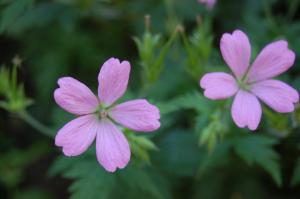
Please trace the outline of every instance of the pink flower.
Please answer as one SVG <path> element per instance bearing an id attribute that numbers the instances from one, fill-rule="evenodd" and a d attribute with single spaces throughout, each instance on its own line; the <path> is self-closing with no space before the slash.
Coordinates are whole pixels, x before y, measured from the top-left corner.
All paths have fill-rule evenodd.
<path id="1" fill-rule="evenodd" d="M 154 131 L 160 127 L 160 116 L 158 108 L 144 99 L 138 99 L 115 105 L 114 104 L 126 91 L 129 78 L 130 68 L 130 63 L 126 61 L 121 62 L 117 59 L 111 58 L 104 63 L 100 71 L 98 78 L 99 85 L 98 88 L 98 97 L 94 95 L 90 89 L 86 85 L 71 77 L 63 77 L 58 80 L 59 88 L 55 90 L 54 97 L 57 104 L 67 111 L 78 116 L 77 118 L 71 121 L 59 130 L 55 138 L 55 144 L 63 149 L 63 153 L 67 156 L 77 156 L 86 151 L 96 138 L 96 153 L 98 162 L 109 172 L 113 172 L 118 168 L 124 168 L 129 162 L 131 153 L 129 145 L 127 140 L 121 131 L 116 125 L 115 122 L 133 130 L 147 132 Z"/>
<path id="2" fill-rule="evenodd" d="M 215 5 L 217 1 L 218 0 L 198 0 L 198 2 L 206 5 L 207 9 L 211 10 L 211 8 L 212 10 Z"/>
<path id="3" fill-rule="evenodd" d="M 258 98 L 275 111 L 282 113 L 286 113 L 294 111 L 295 105 L 299 100 L 299 95 L 297 91 L 282 81 L 270 79 L 285 72 L 294 64 L 295 58 L 295 53 L 288 49 L 288 43 L 282 40 L 274 42 L 266 46 L 260 53 L 251 66 L 249 65 L 251 54 L 251 47 L 247 35 L 240 30 L 236 30 L 231 34 L 225 33 L 222 37 L 220 45 L 222 55 L 225 61 L 232 71 L 235 76 L 222 72 L 215 72 L 204 75 L 200 81 L 200 86 L 205 90 L 204 94 L 207 98 L 215 100 L 228 98 L 235 95 L 231 110 L 232 117 L 237 126 L 241 128 L 247 127 L 251 130 L 255 130 L 258 126 L 261 119 L 262 109 Z"/>

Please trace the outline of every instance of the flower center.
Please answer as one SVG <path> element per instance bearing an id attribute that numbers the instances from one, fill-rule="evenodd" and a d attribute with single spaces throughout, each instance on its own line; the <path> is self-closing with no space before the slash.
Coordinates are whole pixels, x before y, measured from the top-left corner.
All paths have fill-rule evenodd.
<path id="1" fill-rule="evenodd" d="M 247 82 L 245 81 L 247 80 L 237 80 L 238 86 L 243 90 L 244 90 L 248 91 L 250 88 Z"/>
<path id="2" fill-rule="evenodd" d="M 104 106 L 101 104 L 100 104 L 97 109 L 96 109 L 94 113 L 98 119 L 99 120 L 104 119 L 109 117 L 109 108 Z"/>
<path id="3" fill-rule="evenodd" d="M 101 119 L 103 119 L 107 117 L 108 115 L 107 111 L 105 110 L 101 110 L 99 114 L 100 114 Z"/>

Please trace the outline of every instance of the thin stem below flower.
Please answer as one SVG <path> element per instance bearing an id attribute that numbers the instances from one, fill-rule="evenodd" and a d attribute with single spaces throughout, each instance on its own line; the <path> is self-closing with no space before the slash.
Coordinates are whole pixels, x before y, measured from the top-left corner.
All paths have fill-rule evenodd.
<path id="1" fill-rule="evenodd" d="M 23 112 L 19 112 L 17 115 L 27 123 L 39 132 L 51 138 L 53 138 L 54 134 L 53 130 L 41 123 L 33 117 L 27 112 L 25 111 L 21 111 Z"/>

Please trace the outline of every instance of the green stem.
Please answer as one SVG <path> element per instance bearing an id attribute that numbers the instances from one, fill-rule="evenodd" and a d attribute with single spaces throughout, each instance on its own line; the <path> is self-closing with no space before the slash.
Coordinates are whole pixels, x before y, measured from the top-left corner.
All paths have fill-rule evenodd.
<path id="1" fill-rule="evenodd" d="M 140 90 L 139 95 L 140 97 L 144 97 L 146 92 L 150 89 L 150 87 L 156 83 L 162 70 L 163 69 L 161 65 L 162 65 L 168 51 L 175 40 L 178 32 L 179 30 L 178 26 L 177 26 L 166 43 L 164 45 L 160 51 L 158 56 L 154 59 L 157 59 L 150 62 L 152 64 L 148 64 L 147 69 L 148 67 L 150 73 L 154 73 L 155 71 L 155 78 L 153 79 L 146 78 L 146 80 L 143 84 Z M 156 70 L 154 71 L 153 72 L 153 67 Z"/>
<path id="2" fill-rule="evenodd" d="M 277 32 L 276 23 L 274 19 L 270 5 L 270 4 L 269 0 L 264 0 L 263 3 L 265 15 L 270 27 L 272 31 Z"/>
<path id="3" fill-rule="evenodd" d="M 173 18 L 175 17 L 175 13 L 173 4 L 174 4 L 173 0 L 165 0 L 164 2 L 165 4 L 167 16 L 169 18 Z"/>
<path id="4" fill-rule="evenodd" d="M 287 21 L 290 23 L 294 17 L 297 11 L 298 7 L 300 3 L 300 1 L 298 0 L 292 0 L 294 1 L 290 1 L 288 12 L 287 17 Z"/>
<path id="5" fill-rule="evenodd" d="M 25 111 L 23 111 L 18 113 L 18 116 L 31 126 L 39 132 L 51 138 L 53 138 L 54 134 L 53 130 L 49 128 L 43 124 L 41 123 L 33 117 L 27 112 Z"/>

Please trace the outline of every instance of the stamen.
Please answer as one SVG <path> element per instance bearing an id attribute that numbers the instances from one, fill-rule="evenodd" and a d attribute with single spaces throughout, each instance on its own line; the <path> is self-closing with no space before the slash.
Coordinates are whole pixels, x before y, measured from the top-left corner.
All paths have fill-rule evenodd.
<path id="1" fill-rule="evenodd" d="M 107 117 L 108 113 L 104 110 L 103 109 L 100 113 L 100 115 L 102 119 Z"/>

